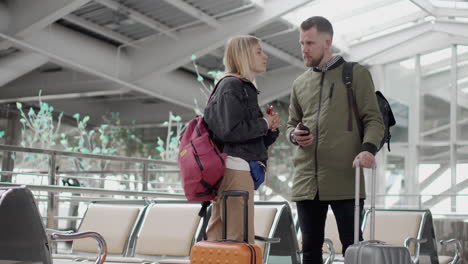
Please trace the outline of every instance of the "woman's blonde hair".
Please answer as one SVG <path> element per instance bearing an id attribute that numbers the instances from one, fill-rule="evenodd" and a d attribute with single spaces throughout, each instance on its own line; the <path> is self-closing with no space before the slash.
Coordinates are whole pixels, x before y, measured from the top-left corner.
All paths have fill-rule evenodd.
<path id="1" fill-rule="evenodd" d="M 259 38 L 249 35 L 239 35 L 241 36 L 236 36 L 229 39 L 226 45 L 225 50 L 223 62 L 224 62 L 226 72 L 238 75 L 242 77 L 247 78 L 253 66 L 253 60 L 254 54 L 253 47 L 261 42 Z"/>

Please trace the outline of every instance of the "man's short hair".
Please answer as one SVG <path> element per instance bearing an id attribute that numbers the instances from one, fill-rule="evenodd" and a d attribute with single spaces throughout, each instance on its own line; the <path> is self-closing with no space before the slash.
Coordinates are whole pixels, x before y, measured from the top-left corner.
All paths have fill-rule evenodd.
<path id="1" fill-rule="evenodd" d="M 306 31 L 314 27 L 316 28 L 318 32 L 325 33 L 329 34 L 333 40 L 333 28 L 331 23 L 326 18 L 319 16 L 314 16 L 307 19 L 301 23 L 300 27 L 302 31 Z"/>

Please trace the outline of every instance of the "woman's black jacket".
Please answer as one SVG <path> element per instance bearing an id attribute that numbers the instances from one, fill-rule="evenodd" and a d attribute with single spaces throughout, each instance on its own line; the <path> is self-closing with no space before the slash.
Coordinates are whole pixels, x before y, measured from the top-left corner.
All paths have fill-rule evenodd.
<path id="1" fill-rule="evenodd" d="M 204 111 L 204 119 L 218 144 L 222 143 L 222 151 L 230 156 L 239 157 L 247 161 L 256 160 L 266 161 L 268 157 L 267 152 L 267 148 L 277 139 L 279 132 L 273 132 L 268 129 L 267 123 L 263 117 L 263 114 L 258 104 L 258 92 L 253 83 L 246 79 L 233 77 L 225 77 L 219 82 L 213 97 L 207 106 Z"/>

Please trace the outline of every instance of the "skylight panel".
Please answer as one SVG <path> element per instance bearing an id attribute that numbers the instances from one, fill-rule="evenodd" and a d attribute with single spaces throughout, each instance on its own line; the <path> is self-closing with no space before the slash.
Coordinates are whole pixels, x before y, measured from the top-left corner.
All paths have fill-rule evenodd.
<path id="1" fill-rule="evenodd" d="M 412 15 L 421 10 L 410 1 L 402 0 L 366 0 L 354 1 L 332 0 L 317 0 L 282 17 L 293 24 L 298 25 L 304 20 L 312 16 L 323 16 L 330 20 L 334 27 L 335 35 L 335 44 L 341 44 L 350 45 L 349 41 L 355 38 L 356 32 L 362 32 L 371 31 L 370 29 L 393 22 L 408 15 Z M 402 26 L 400 25 L 395 25 L 397 29 L 408 27 L 408 23 Z M 392 29 L 386 29 L 387 33 L 392 31 Z"/>
<path id="2" fill-rule="evenodd" d="M 464 1 L 443 0 L 430 0 L 430 1 L 434 6 L 444 8 L 449 8 L 464 9 L 468 9 L 468 2 Z"/>

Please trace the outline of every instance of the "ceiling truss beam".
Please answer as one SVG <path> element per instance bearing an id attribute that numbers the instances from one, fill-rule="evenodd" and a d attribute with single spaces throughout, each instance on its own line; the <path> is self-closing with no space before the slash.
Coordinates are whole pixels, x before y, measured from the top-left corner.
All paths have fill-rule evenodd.
<path id="1" fill-rule="evenodd" d="M 12 103 L 19 102 L 35 102 L 40 100 L 45 101 L 60 100 L 71 99 L 84 98 L 100 96 L 121 95 L 127 91 L 113 90 L 107 90 L 105 91 L 99 91 L 79 93 L 68 93 L 49 95 L 34 96 L 26 97 L 12 98 L 0 99 L 0 104 Z"/>
<path id="2" fill-rule="evenodd" d="M 242 34 L 248 34 L 263 26 L 286 13 L 307 3 L 313 0 L 291 0 L 287 2 L 280 0 L 271 0 L 266 2 L 263 7 L 254 9 L 250 12 L 219 20 L 221 27 L 216 29 L 205 27 L 199 27 L 187 30 L 180 34 L 177 42 L 166 38 L 160 38 L 142 43 L 143 48 L 132 51 L 132 55 L 134 64 L 138 63 L 139 67 L 134 69 L 132 80 L 140 81 L 146 78 L 152 78 L 151 75 L 165 73 L 169 72 L 189 62 L 193 53 L 200 57 L 224 45 L 227 38 L 233 35 Z M 158 50 L 153 48 L 158 46 Z"/>
<path id="3" fill-rule="evenodd" d="M 201 10 L 181 0 L 163 0 L 167 3 L 170 4 L 195 18 L 197 18 L 202 21 L 206 24 L 214 28 L 219 28 L 220 26 L 219 22 L 215 19 Z"/>
<path id="4" fill-rule="evenodd" d="M 91 0 L 43 0 L 39 1 L 21 0 L 17 0 L 13 1 L 10 1 L 9 6 L 10 15 L 11 19 L 8 32 L 5 32 L 11 36 L 18 36 L 23 37 L 43 29 L 47 26 L 53 23 L 64 16 L 69 14 L 89 2 Z"/>
<path id="5" fill-rule="evenodd" d="M 262 46 L 265 51 L 282 60 L 300 69 L 306 69 L 306 67 L 303 61 L 298 59 L 295 57 L 271 45 L 265 42 L 262 42 Z"/>
<path id="6" fill-rule="evenodd" d="M 436 8 L 427 0 L 410 0 L 410 1 L 424 11 L 428 14 L 434 16 L 435 16 L 436 10 Z"/>
<path id="7" fill-rule="evenodd" d="M 165 25 L 141 13 L 127 7 L 113 0 L 93 0 L 96 2 L 108 8 L 118 12 L 126 15 L 130 18 L 154 30 L 162 33 L 174 39 L 178 38 L 176 34 L 172 30 L 172 29 Z"/>
<path id="8" fill-rule="evenodd" d="M 67 21 L 79 26 L 90 30 L 108 38 L 129 46 L 138 47 L 133 44 L 133 42 L 135 41 L 121 34 L 92 22 L 75 15 L 71 14 L 70 14 L 62 18 Z"/>

